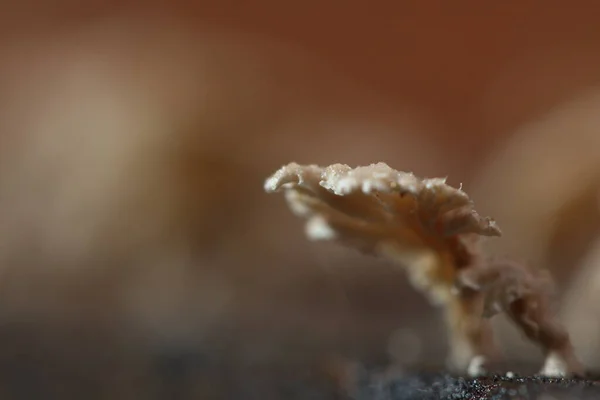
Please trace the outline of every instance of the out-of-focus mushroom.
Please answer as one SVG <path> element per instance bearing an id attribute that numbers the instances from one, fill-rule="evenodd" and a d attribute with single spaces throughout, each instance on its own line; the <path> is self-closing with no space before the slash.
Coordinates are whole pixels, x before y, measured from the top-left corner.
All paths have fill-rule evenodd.
<path id="1" fill-rule="evenodd" d="M 477 177 L 472 184 L 471 195 L 484 205 L 486 210 L 502 221 L 505 239 L 491 243 L 485 247 L 491 253 L 501 255 L 508 254 L 527 260 L 532 264 L 551 270 L 558 282 L 557 289 L 562 298 L 561 315 L 572 332 L 574 344 L 587 363 L 598 358 L 599 351 L 598 330 L 600 326 L 600 312 L 591 312 L 588 299 L 594 297 L 590 280 L 594 273 L 594 244 L 600 231 L 600 211 L 598 207 L 598 194 L 600 190 L 600 160 L 596 151 L 600 145 L 599 126 L 600 93 L 596 87 L 591 89 L 558 105 L 523 126 L 505 143 L 498 146 L 480 169 Z M 520 344 L 519 338 L 511 334 L 504 325 L 500 324 L 503 348 L 513 357 L 531 358 L 531 351 Z"/>

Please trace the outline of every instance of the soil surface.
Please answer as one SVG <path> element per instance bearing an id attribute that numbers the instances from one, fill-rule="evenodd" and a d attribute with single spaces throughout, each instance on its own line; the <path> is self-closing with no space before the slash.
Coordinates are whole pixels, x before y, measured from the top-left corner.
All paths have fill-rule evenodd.
<path id="1" fill-rule="evenodd" d="M 538 377 L 501 376 L 499 375 L 474 379 L 455 377 L 445 374 L 433 374 L 415 374 L 398 377 L 387 382 L 378 384 L 373 382 L 362 385 L 356 395 L 352 396 L 357 399 L 416 400 L 472 400 L 530 399 L 556 400 L 563 399 L 600 399 L 600 381 L 585 379 L 554 379 Z"/>
<path id="2" fill-rule="evenodd" d="M 468 378 L 450 375 L 434 368 L 418 372 L 395 371 L 382 366 L 367 366 L 349 362 L 333 362 L 325 368 L 309 367 L 305 364 L 275 363 L 248 365 L 221 357 L 205 357 L 197 354 L 183 353 L 177 356 L 159 357 L 150 371 L 102 348 L 84 353 L 78 352 L 69 359 L 69 352 L 45 351 L 39 348 L 7 345 L 0 357 L 0 399 L 59 400 L 81 399 L 92 400 L 130 400 L 134 399 L 169 400 L 367 400 L 498 400 L 506 399 L 573 400 L 600 399 L 600 380 L 595 378 L 556 379 L 508 374 L 477 378 Z"/>

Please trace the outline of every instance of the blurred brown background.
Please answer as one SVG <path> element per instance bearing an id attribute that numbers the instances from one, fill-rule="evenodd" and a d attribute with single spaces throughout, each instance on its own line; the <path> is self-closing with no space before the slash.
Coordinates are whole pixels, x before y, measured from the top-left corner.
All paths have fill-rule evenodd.
<path id="1" fill-rule="evenodd" d="M 195 399 L 232 393 L 244 386 L 248 367 L 260 372 L 251 384 L 267 391 L 276 364 L 279 374 L 309 370 L 339 356 L 374 364 L 396 357 L 405 365 L 442 364 L 446 342 L 440 317 L 393 266 L 340 248 L 307 242 L 297 221 L 278 197 L 262 192 L 263 179 L 286 162 L 367 164 L 378 160 L 422 176 L 446 176 L 473 196 L 481 213 L 495 217 L 506 235 L 488 243 L 491 253 L 507 253 L 553 270 L 561 286 L 561 310 L 585 363 L 596 368 L 600 359 L 599 258 L 596 248 L 599 221 L 600 129 L 600 34 L 597 2 L 418 2 L 273 2 L 38 2 L 5 3 L 0 25 L 0 308 L 0 378 L 5 398 L 82 398 L 150 398 L 173 386 Z M 499 318 L 498 333 L 509 360 L 535 362 L 540 356 Z"/>

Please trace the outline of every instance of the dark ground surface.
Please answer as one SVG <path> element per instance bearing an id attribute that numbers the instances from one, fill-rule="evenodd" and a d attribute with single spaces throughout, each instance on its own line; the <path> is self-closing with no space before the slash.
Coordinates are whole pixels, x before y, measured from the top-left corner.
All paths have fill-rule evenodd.
<path id="1" fill-rule="evenodd" d="M 266 392 L 255 391 L 250 387 L 239 386 L 237 394 L 230 398 L 243 399 L 291 399 L 340 400 L 344 399 L 363 400 L 488 400 L 518 399 L 527 400 L 531 399 L 558 400 L 600 399 L 600 381 L 584 379 L 554 379 L 538 377 L 524 377 L 514 376 L 510 378 L 499 375 L 474 379 L 453 376 L 443 373 L 419 373 L 400 376 L 387 380 L 377 378 L 364 380 L 359 383 L 358 390 L 352 393 L 345 393 L 339 388 L 317 384 L 294 382 L 280 383 L 279 389 L 266 396 Z"/>
<path id="2" fill-rule="evenodd" d="M 257 379 L 252 381 L 244 379 L 232 383 L 227 394 L 219 397 L 225 399 L 249 399 L 264 400 L 268 399 L 295 400 L 469 400 L 498 400 L 509 399 L 576 400 L 600 399 L 600 381 L 581 379 L 553 379 L 537 377 L 524 377 L 514 376 L 510 378 L 498 375 L 474 379 L 453 376 L 443 373 L 415 373 L 396 377 L 392 379 L 368 378 L 359 382 L 356 391 L 347 392 L 338 386 L 327 383 L 315 377 L 290 377 L 276 381 Z"/>
<path id="3" fill-rule="evenodd" d="M 47 333 L 44 341 L 32 339 L 22 332 L 9 335 L 5 334 L 0 337 L 0 344 L 4 344 L 0 357 L 0 400 L 71 400 L 138 400 L 347 400 L 500 400 L 504 399 L 577 400 L 600 399 L 600 379 L 556 379 L 499 375 L 474 379 L 452 376 L 430 367 L 424 372 L 392 372 L 377 361 L 359 366 L 346 360 L 337 360 L 324 368 L 322 364 L 298 360 L 293 363 L 289 357 L 284 360 L 249 363 L 235 357 L 227 357 L 225 349 L 211 353 L 195 353 L 183 349 L 146 358 L 127 356 L 127 351 L 107 344 L 101 345 L 94 340 L 84 346 L 81 332 L 74 333 L 66 343 L 49 341 Z M 515 371 L 536 370 L 523 366 Z"/>
<path id="4" fill-rule="evenodd" d="M 146 376 L 139 385 L 132 386 L 122 380 L 118 389 L 113 378 L 100 376 L 90 377 L 69 373 L 65 374 L 49 371 L 43 374 L 43 369 L 50 366 L 33 367 L 28 370 L 5 370 L 2 379 L 2 400 L 16 399 L 37 400 L 64 399 L 193 400 L 359 400 L 483 400 L 522 399 L 559 400 L 600 399 L 600 381 L 588 379 L 556 379 L 499 375 L 474 379 L 454 376 L 445 373 L 431 372 L 397 374 L 393 377 L 384 378 L 379 374 L 363 373 L 354 381 L 355 385 L 350 389 L 320 374 L 293 368 L 215 368 L 188 364 L 179 360 L 171 360 L 160 365 L 152 377 Z"/>
<path id="5" fill-rule="evenodd" d="M 524 399 L 571 399 L 600 399 L 600 382 L 580 379 L 552 379 L 536 377 L 515 377 L 497 376 L 474 379 L 468 379 L 442 374 L 420 374 L 395 379 L 386 384 L 374 385 L 365 385 L 355 398 L 359 399 L 414 400 L 460 400 L 475 399 L 479 400 Z"/>
<path id="6" fill-rule="evenodd" d="M 354 388 L 349 390 L 341 385 L 313 374 L 297 375 L 292 371 L 284 372 L 280 370 L 280 374 L 275 381 L 273 375 L 261 375 L 249 371 L 247 376 L 232 380 L 228 386 L 229 392 L 221 398 L 230 399 L 249 399 L 263 400 L 270 399 L 293 400 L 447 400 L 479 400 L 528 399 L 559 400 L 600 399 L 600 381 L 582 378 L 574 379 L 556 379 L 533 376 L 529 377 L 498 375 L 473 379 L 455 376 L 439 372 L 427 372 L 398 374 L 389 378 L 384 378 L 382 374 L 364 372 L 356 379 Z M 254 380 L 247 377 L 253 375 Z"/>

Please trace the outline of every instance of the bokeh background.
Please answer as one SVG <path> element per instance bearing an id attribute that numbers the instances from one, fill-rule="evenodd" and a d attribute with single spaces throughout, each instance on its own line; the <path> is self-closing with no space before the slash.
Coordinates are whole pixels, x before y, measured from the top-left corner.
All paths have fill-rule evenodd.
<path id="1" fill-rule="evenodd" d="M 348 361 L 373 366 L 393 361 L 407 368 L 443 365 L 447 345 L 440 313 L 409 286 L 402 271 L 390 264 L 330 245 L 309 243 L 280 196 L 267 196 L 262 189 L 264 178 L 286 162 L 357 165 L 380 161 L 421 176 L 445 176 L 472 195 L 480 212 L 497 218 L 505 237 L 486 242 L 490 253 L 517 257 L 552 271 L 560 286 L 559 310 L 585 363 L 592 368 L 600 368 L 600 31 L 597 21 L 600 5 L 592 1 L 427 2 L 423 1 L 223 1 L 26 1 L 4 5 L 0 18 L 0 393 L 3 398 L 94 398 L 103 399 L 190 398 L 273 397 L 273 381 L 335 375 Z M 506 359 L 523 364 L 540 362 L 542 356 L 500 317 L 494 322 Z"/>

